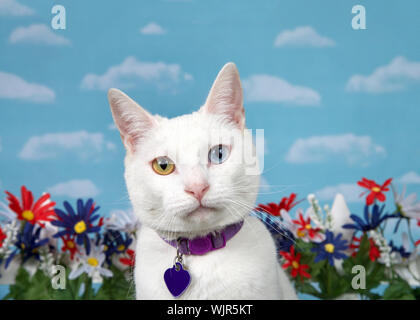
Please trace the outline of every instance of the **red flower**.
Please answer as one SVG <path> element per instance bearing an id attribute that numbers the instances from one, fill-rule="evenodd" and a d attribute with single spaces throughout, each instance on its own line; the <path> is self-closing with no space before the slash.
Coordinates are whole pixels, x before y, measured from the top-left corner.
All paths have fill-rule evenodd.
<path id="1" fill-rule="evenodd" d="M 298 252 L 295 256 L 295 251 L 294 246 L 291 246 L 290 251 L 291 252 L 280 251 L 280 253 L 287 261 L 282 267 L 285 269 L 289 268 L 287 267 L 292 267 L 291 272 L 292 277 L 295 278 L 298 274 L 303 282 L 303 277 L 310 278 L 311 278 L 310 274 L 305 271 L 310 267 L 308 265 L 300 264 L 301 254 L 299 253 Z"/>
<path id="2" fill-rule="evenodd" d="M 25 186 L 21 186 L 21 191 L 22 205 L 15 195 L 7 191 L 6 192 L 9 203 L 9 208 L 16 213 L 19 220 L 25 220 L 32 224 L 38 223 L 41 227 L 45 227 L 40 221 L 51 221 L 55 216 L 54 208 L 55 202 L 50 201 L 50 195 L 47 193 L 43 195 L 34 203 L 34 199 L 33 195 L 31 191 L 27 190 Z"/>
<path id="3" fill-rule="evenodd" d="M 354 236 L 353 235 L 352 242 L 349 246 L 350 249 L 353 250 L 352 255 L 354 258 L 357 254 L 357 252 L 360 247 L 361 238 L 362 237 L 358 238 Z"/>
<path id="4" fill-rule="evenodd" d="M 125 252 L 127 253 L 129 257 L 127 258 L 120 258 L 119 261 L 124 265 L 125 265 L 129 266 L 134 267 L 135 263 L 135 252 L 133 250 L 129 249 Z"/>
<path id="5" fill-rule="evenodd" d="M 369 238 L 369 242 L 370 246 L 369 251 L 369 257 L 371 261 L 376 261 L 379 257 L 380 259 L 380 251 L 378 247 L 376 245 L 373 239 Z M 353 250 L 352 255 L 354 258 L 357 254 L 358 250 L 360 247 L 361 238 L 362 237 L 358 238 L 354 236 L 353 238 L 353 242 L 350 244 L 349 248 Z"/>
<path id="6" fill-rule="evenodd" d="M 296 233 L 298 237 L 303 238 L 308 235 L 310 239 L 314 239 L 315 237 L 319 237 L 318 231 L 319 233 L 320 229 L 321 228 L 313 228 L 311 224 L 311 220 L 309 216 L 305 221 L 305 219 L 300 211 L 299 216 L 299 220 L 293 220 L 293 223 L 299 225 L 300 227 L 298 228 Z"/>
<path id="7" fill-rule="evenodd" d="M 70 259 L 73 260 L 75 253 L 79 252 L 78 251 L 75 240 L 75 236 L 71 236 L 67 234 L 66 235 L 61 237 L 62 241 L 63 241 L 63 245 L 61 249 L 63 252 L 68 251 L 70 252 Z"/>
<path id="8" fill-rule="evenodd" d="M 7 238 L 7 235 L 5 234 L 1 228 L 0 229 L 0 249 L 3 245 L 3 243 L 6 238 Z"/>
<path id="9" fill-rule="evenodd" d="M 392 178 L 389 179 L 385 181 L 382 185 L 383 186 L 378 185 L 375 181 L 364 178 L 362 178 L 362 180 L 357 182 L 358 185 L 364 188 L 366 188 L 370 190 L 369 194 L 366 198 L 366 205 L 370 205 L 374 203 L 375 199 L 378 199 L 378 201 L 383 202 L 386 200 L 386 196 L 383 192 L 389 191 L 388 185 L 389 186 L 392 180 Z M 363 195 L 367 192 L 363 193 L 361 194 Z"/>
<path id="10" fill-rule="evenodd" d="M 376 245 L 373 239 L 369 239 L 370 246 L 369 253 L 369 257 L 371 261 L 376 261 L 379 257 L 380 259 L 380 251 L 378 247 Z"/>
<path id="11" fill-rule="evenodd" d="M 281 210 L 285 209 L 283 210 L 289 211 L 301 201 L 299 201 L 295 202 L 296 196 L 298 196 L 294 193 L 290 193 L 289 197 L 283 197 L 280 202 L 279 204 L 274 203 L 270 203 L 267 205 L 259 204 L 257 208 L 254 210 L 265 212 L 271 215 L 276 216 L 280 216 L 281 214 Z"/>
<path id="12" fill-rule="evenodd" d="M 415 244 L 415 246 L 419 245 L 420 243 L 420 238 Z"/>

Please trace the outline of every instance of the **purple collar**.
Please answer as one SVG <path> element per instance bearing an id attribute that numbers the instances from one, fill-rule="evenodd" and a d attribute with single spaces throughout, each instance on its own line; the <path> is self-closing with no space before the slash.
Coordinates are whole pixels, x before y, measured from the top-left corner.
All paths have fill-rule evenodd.
<path id="1" fill-rule="evenodd" d="M 226 226 L 223 230 L 216 232 L 210 233 L 203 237 L 199 237 L 191 239 L 184 238 L 180 238 L 176 240 L 169 240 L 161 238 L 166 242 L 177 249 L 177 243 L 179 243 L 178 246 L 179 252 L 186 255 L 203 255 L 211 251 L 217 250 L 222 248 L 226 246 L 227 241 L 234 237 L 239 231 L 243 225 L 243 221 Z"/>

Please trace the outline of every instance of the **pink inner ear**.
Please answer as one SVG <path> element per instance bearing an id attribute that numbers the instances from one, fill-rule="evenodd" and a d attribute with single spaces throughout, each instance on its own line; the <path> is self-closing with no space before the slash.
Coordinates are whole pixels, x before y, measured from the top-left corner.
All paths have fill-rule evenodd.
<path id="1" fill-rule="evenodd" d="M 119 130 L 123 142 L 128 151 L 132 153 L 136 151 L 135 149 L 139 142 L 154 125 L 155 121 L 151 115 L 130 98 L 119 90 L 111 89 L 109 93 L 109 99 L 112 112 L 115 122 Z"/>
<path id="2" fill-rule="evenodd" d="M 217 114 L 225 116 L 228 120 L 237 123 L 242 130 L 244 128 L 245 120 L 245 115 L 243 105 L 242 89 L 238 72 L 234 64 L 228 62 L 220 72 L 215 81 L 210 92 L 205 105 L 206 111 L 213 114 Z"/>
<path id="3" fill-rule="evenodd" d="M 130 148 L 130 150 L 133 154 L 136 150 L 136 148 L 141 141 L 153 127 L 153 122 L 151 118 L 147 115 L 143 115 L 139 117 L 131 118 L 125 122 L 125 131 L 123 134 L 121 131 L 121 136 L 126 147 Z"/>

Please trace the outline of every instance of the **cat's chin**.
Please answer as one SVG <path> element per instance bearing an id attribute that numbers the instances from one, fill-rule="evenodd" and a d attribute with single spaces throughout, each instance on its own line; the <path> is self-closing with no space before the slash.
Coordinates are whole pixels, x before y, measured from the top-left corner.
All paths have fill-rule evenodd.
<path id="1" fill-rule="evenodd" d="M 226 212 L 221 208 L 216 208 L 200 206 L 185 214 L 182 218 L 180 216 L 177 224 L 172 225 L 172 229 L 170 231 L 166 230 L 159 230 L 152 228 L 162 237 L 168 239 L 174 239 L 181 237 L 193 238 L 197 236 L 204 236 L 209 233 L 223 229 L 227 225 L 238 222 L 246 217 L 234 216 L 236 217 L 229 216 L 225 216 Z"/>
<path id="2" fill-rule="evenodd" d="M 187 214 L 185 218 L 188 219 L 193 219 L 204 220 L 209 218 L 209 216 L 215 213 L 216 209 L 208 207 L 205 207 L 201 205 L 200 206 Z"/>

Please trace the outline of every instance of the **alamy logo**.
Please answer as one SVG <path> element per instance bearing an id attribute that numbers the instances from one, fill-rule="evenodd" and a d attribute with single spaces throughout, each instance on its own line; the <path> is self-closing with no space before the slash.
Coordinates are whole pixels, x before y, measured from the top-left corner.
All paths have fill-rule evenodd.
<path id="1" fill-rule="evenodd" d="M 64 6 L 60 5 L 54 5 L 51 10 L 51 13 L 55 15 L 54 16 L 51 21 L 51 27 L 55 30 L 60 30 L 58 29 L 65 30 L 66 28 L 66 11 Z"/>
<path id="2" fill-rule="evenodd" d="M 364 6 L 362 5 L 356 5 L 352 7 L 352 13 L 355 14 L 356 14 L 353 18 L 351 22 L 352 28 L 355 30 L 361 30 L 359 29 L 365 30 L 366 28 L 366 10 Z"/>
<path id="3" fill-rule="evenodd" d="M 51 282 L 52 288 L 56 290 L 60 289 L 62 290 L 66 289 L 66 271 L 63 265 L 53 265 L 52 268 L 52 275 Z"/>
<path id="4" fill-rule="evenodd" d="M 354 265 L 352 269 L 352 274 L 356 274 L 352 279 L 352 280 L 351 284 L 353 289 L 356 290 L 362 289 L 362 290 L 366 289 L 366 271 L 364 266 L 360 265 Z"/>

